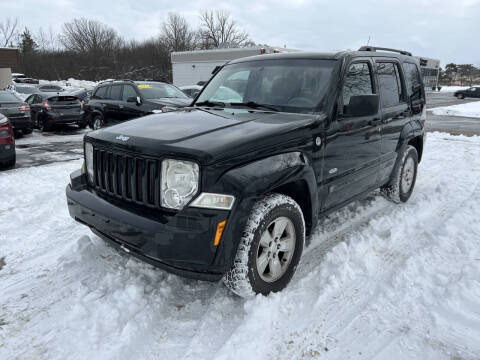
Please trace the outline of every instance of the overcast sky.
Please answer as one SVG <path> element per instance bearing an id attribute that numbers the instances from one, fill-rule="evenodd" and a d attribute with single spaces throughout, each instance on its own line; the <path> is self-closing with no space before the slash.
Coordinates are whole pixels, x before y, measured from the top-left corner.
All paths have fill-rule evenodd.
<path id="1" fill-rule="evenodd" d="M 0 22 L 7 17 L 17 17 L 22 27 L 26 26 L 35 33 L 41 26 L 45 31 L 51 26 L 54 32 L 60 32 L 62 23 L 77 17 L 93 18 L 111 26 L 126 38 L 142 39 L 158 35 L 162 21 L 166 19 L 168 12 L 177 12 L 186 17 L 193 27 L 199 26 L 198 12 L 203 9 L 227 9 L 241 28 L 248 32 L 252 40 L 259 43 L 304 50 L 328 51 L 332 50 L 355 49 L 367 43 L 370 36 L 370 45 L 407 49 L 417 55 L 441 59 L 442 68 L 448 62 L 480 64 L 480 0 L 411 0 L 391 1 L 353 0 L 349 1 L 333 0 L 273 0 L 255 1 L 247 0 L 237 1 L 199 0 L 195 1 L 175 0 L 109 0 L 0 0 Z"/>

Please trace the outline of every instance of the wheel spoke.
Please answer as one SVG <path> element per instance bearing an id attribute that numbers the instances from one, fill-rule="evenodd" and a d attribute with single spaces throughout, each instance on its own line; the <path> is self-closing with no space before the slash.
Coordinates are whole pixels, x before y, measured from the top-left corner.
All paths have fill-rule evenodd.
<path id="1" fill-rule="evenodd" d="M 282 275 L 282 271 L 280 261 L 279 263 L 278 259 L 271 259 L 269 262 L 270 275 L 274 278 L 276 278 Z"/>
<path id="2" fill-rule="evenodd" d="M 273 241 L 273 239 L 271 235 L 268 230 L 265 230 L 260 239 L 260 243 L 261 247 L 266 248 L 268 248 L 271 241 Z"/>
<path id="3" fill-rule="evenodd" d="M 257 259 L 257 269 L 259 273 L 260 274 L 262 275 L 265 271 L 265 269 L 269 263 L 267 253 L 265 250 Z"/>
<path id="4" fill-rule="evenodd" d="M 273 233 L 273 237 L 277 238 L 281 238 L 281 237 L 283 234 L 287 225 L 287 220 L 284 218 L 278 218 L 274 225 Z"/>
<path id="5" fill-rule="evenodd" d="M 292 238 L 289 234 L 289 236 L 284 238 L 280 241 L 278 250 L 283 252 L 287 252 L 291 250 L 292 248 Z"/>

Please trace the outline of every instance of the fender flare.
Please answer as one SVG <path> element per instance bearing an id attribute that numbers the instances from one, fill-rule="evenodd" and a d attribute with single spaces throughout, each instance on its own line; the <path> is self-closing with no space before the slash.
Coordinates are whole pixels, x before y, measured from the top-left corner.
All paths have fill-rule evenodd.
<path id="1" fill-rule="evenodd" d="M 223 174 L 209 191 L 234 195 L 236 200 L 229 218 L 235 220 L 230 223 L 226 221 L 229 229 L 226 233 L 226 238 L 222 240 L 214 260 L 214 265 L 226 266 L 227 270 L 233 263 L 239 243 L 251 210 L 255 202 L 263 195 L 288 184 L 292 184 L 301 181 L 308 192 L 308 202 L 308 209 L 302 208 L 306 217 L 309 213 L 310 219 L 306 219 L 309 223 L 315 225 L 317 221 L 319 208 L 317 183 L 314 171 L 306 156 L 300 152 L 288 152 L 267 157 L 230 170 Z"/>

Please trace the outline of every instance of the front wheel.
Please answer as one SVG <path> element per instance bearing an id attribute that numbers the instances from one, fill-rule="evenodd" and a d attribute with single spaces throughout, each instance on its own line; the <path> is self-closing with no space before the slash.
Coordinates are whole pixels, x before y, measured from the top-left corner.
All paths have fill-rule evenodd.
<path id="1" fill-rule="evenodd" d="M 396 203 L 405 202 L 409 199 L 413 191 L 415 185 L 418 165 L 418 155 L 416 149 L 409 144 L 402 154 L 394 168 L 389 183 L 382 187 L 382 193 L 390 200 Z"/>
<path id="2" fill-rule="evenodd" d="M 283 290 L 290 281 L 295 271 L 301 257 L 305 241 L 305 224 L 302 211 L 298 204 L 290 197 L 279 194 L 269 194 L 255 204 L 251 212 L 241 239 L 232 268 L 226 273 L 223 279 L 226 286 L 235 293 L 243 297 L 259 293 L 265 295 Z"/>

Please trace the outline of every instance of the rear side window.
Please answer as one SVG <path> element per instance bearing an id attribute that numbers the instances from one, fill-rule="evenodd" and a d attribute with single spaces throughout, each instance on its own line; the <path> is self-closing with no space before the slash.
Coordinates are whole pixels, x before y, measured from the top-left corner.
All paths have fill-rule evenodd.
<path id="1" fill-rule="evenodd" d="M 121 100 L 122 85 L 113 85 L 112 87 L 111 85 L 110 93 L 108 97 L 111 100 Z"/>
<path id="2" fill-rule="evenodd" d="M 366 95 L 373 94 L 373 87 L 372 76 L 370 68 L 367 62 L 360 62 L 358 63 L 351 64 L 346 75 L 343 88 L 343 102 L 346 107 L 349 104 L 351 96 L 356 95 Z"/>
<path id="3" fill-rule="evenodd" d="M 106 93 L 107 87 L 104 86 L 97 89 L 94 95 L 94 98 L 101 99 L 105 99 L 106 95 Z"/>
<path id="4" fill-rule="evenodd" d="M 415 90 L 421 87 L 421 83 L 420 76 L 418 69 L 416 65 L 411 63 L 404 63 L 403 66 L 404 70 L 408 96 L 411 97 Z M 414 97 L 412 97 L 412 100 L 419 99 L 421 96 L 421 92 L 417 91 Z"/>
<path id="5" fill-rule="evenodd" d="M 137 97 L 137 94 L 133 86 L 129 85 L 124 85 L 123 88 L 123 95 L 122 97 L 123 101 L 127 101 L 129 97 Z"/>
<path id="6" fill-rule="evenodd" d="M 403 101 L 402 94 L 402 88 L 400 76 L 397 66 L 393 63 L 383 63 L 379 62 L 381 63 L 377 63 L 377 70 L 382 106 L 387 107 L 396 105 Z"/>

